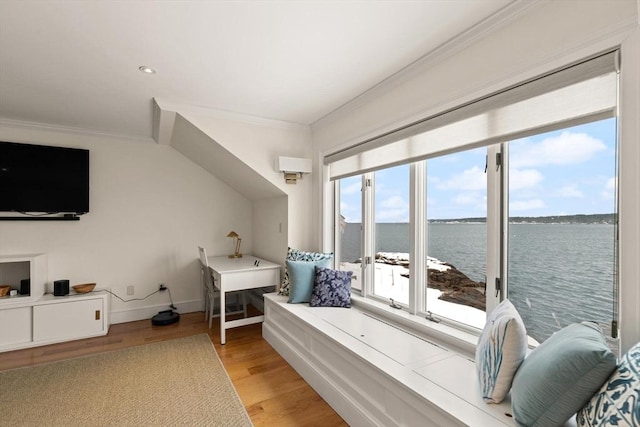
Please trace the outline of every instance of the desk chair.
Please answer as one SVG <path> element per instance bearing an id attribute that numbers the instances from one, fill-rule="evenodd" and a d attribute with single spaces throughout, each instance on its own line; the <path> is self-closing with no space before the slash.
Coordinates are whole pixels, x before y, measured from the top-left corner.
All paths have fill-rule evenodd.
<path id="1" fill-rule="evenodd" d="M 220 301 L 220 292 L 214 285 L 214 280 L 215 280 L 209 267 L 206 251 L 203 247 L 198 247 L 201 267 L 201 278 L 204 288 L 205 316 L 205 320 L 208 319 L 209 324 L 209 328 L 211 328 L 213 318 L 221 315 L 219 313 L 215 314 L 214 312 L 215 300 Z M 234 295 L 236 299 L 235 311 L 227 311 L 226 314 L 234 314 L 243 313 L 244 317 L 247 318 L 247 310 L 246 295 L 244 291 L 234 291 L 225 293 L 229 296 Z M 242 310 L 239 309 L 239 297 L 242 296 Z"/>

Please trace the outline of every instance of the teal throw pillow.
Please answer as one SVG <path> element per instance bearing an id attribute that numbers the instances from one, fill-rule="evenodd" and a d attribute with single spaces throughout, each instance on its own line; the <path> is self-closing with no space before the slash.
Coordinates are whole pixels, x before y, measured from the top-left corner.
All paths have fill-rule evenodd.
<path id="1" fill-rule="evenodd" d="M 515 307 L 509 300 L 505 299 L 492 311 L 479 338 L 475 356 L 478 379 L 483 400 L 488 403 L 500 403 L 506 396 L 510 390 L 515 373 L 525 358 L 527 351 L 527 335 L 526 328 L 522 319 Z"/>
<path id="2" fill-rule="evenodd" d="M 290 287 L 288 303 L 307 303 L 310 301 L 314 283 L 315 273 L 315 266 L 328 268 L 331 263 L 331 259 L 327 258 L 313 261 L 300 261 L 286 260 L 286 264 L 290 279 Z"/>
<path id="3" fill-rule="evenodd" d="M 579 427 L 613 426 L 640 426 L 640 342 L 632 347 L 622 358 L 615 371 L 583 408 L 577 413 L 577 422 Z"/>
<path id="4" fill-rule="evenodd" d="M 288 247 L 287 255 L 285 260 L 300 261 L 315 261 L 325 259 L 333 259 L 333 252 L 325 253 L 311 252 L 300 250 L 294 248 Z M 288 270 L 285 266 L 285 271 L 283 277 L 278 293 L 281 295 L 288 296 L 290 292 L 290 279 Z"/>
<path id="5" fill-rule="evenodd" d="M 518 426 L 539 427 L 560 426 L 580 410 L 609 377 L 616 367 L 616 358 L 609 348 L 602 333 L 591 326 L 576 323 L 568 326 L 555 333 L 531 352 L 521 365 L 514 378 L 511 393 L 513 415 Z"/>

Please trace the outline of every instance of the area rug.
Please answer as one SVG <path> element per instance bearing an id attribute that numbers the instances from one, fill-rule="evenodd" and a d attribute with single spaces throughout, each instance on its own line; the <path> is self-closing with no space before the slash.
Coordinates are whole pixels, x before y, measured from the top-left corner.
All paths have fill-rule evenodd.
<path id="1" fill-rule="evenodd" d="M 220 426 L 253 426 L 208 336 L 201 334 L 192 336 L 42 365 L 0 372 L 0 425 L 13 426 L 27 425 L 84 426 L 150 426 L 159 425 Z"/>

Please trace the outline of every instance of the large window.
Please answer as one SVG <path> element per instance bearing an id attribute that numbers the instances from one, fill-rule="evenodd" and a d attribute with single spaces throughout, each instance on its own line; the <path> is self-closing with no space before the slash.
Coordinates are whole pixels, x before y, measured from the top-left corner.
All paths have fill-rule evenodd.
<path id="1" fill-rule="evenodd" d="M 609 119 L 538 135 L 508 143 L 508 218 L 508 269 L 507 294 L 522 316 L 530 336 L 540 342 L 562 327 L 585 320 L 596 321 L 611 335 L 611 322 L 615 319 L 614 306 L 615 287 L 614 260 L 616 209 L 616 119 Z"/>
<path id="2" fill-rule="evenodd" d="M 351 268 L 346 247 L 358 248 L 358 279 L 354 286 L 364 297 L 390 301 L 390 305 L 430 319 L 482 328 L 488 312 L 506 297 L 512 300 L 522 315 L 530 337 L 539 342 L 573 321 L 596 321 L 612 336 L 616 337 L 617 277 L 616 270 L 617 178 L 617 56 L 612 52 L 558 71 L 462 107 L 413 124 L 325 158 L 338 191 L 340 268 Z M 357 199 L 350 196 L 350 189 L 358 189 Z M 355 233 L 346 233 L 351 223 Z"/>
<path id="3" fill-rule="evenodd" d="M 374 175 L 374 193 L 375 249 L 374 254 L 373 295 L 386 299 L 393 299 L 396 303 L 409 304 L 409 268 L 410 260 L 409 247 L 410 243 L 409 222 L 409 165 L 403 165 L 378 171 Z"/>
<path id="4" fill-rule="evenodd" d="M 487 151 L 484 147 L 442 156 L 427 160 L 426 200 L 427 204 L 427 271 L 425 303 L 428 312 L 480 327 L 484 324 L 486 304 L 484 292 L 486 277 L 486 248 L 487 180 L 485 170 Z"/>
<path id="5" fill-rule="evenodd" d="M 362 233 L 362 176 L 356 176 L 340 180 L 337 187 L 339 196 L 336 237 L 336 243 L 337 268 L 343 271 L 352 271 L 352 289 L 361 291 Z"/>

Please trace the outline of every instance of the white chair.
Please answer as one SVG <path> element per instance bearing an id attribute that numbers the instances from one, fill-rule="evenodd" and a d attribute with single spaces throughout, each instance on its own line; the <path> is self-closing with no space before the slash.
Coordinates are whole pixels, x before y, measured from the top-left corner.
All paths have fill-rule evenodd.
<path id="1" fill-rule="evenodd" d="M 206 251 L 203 247 L 198 247 L 201 267 L 201 279 L 203 283 L 204 293 L 204 304 L 205 320 L 208 319 L 210 329 L 212 326 L 212 321 L 214 317 L 218 317 L 220 314 L 214 312 L 215 304 L 216 300 L 220 301 L 220 291 L 214 286 L 214 280 L 215 280 L 209 267 Z M 243 313 L 244 317 L 247 318 L 247 309 L 246 296 L 244 291 L 235 291 L 226 293 L 226 295 L 234 295 L 236 298 L 236 311 L 227 311 L 226 314 L 234 314 Z M 240 295 L 242 298 L 242 310 L 238 309 Z"/>

